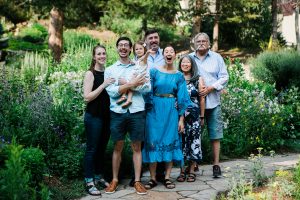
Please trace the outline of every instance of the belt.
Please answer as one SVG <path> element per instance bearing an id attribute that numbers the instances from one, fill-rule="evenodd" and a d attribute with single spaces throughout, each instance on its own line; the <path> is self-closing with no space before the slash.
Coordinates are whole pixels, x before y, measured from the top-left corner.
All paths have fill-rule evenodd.
<path id="1" fill-rule="evenodd" d="M 159 94 L 155 93 L 154 96 L 161 97 L 169 98 L 173 98 L 176 96 L 172 94 Z"/>

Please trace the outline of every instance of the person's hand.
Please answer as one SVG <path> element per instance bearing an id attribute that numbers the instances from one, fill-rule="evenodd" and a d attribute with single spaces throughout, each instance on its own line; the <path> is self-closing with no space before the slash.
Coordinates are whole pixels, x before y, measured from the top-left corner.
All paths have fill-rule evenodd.
<path id="1" fill-rule="evenodd" d="M 136 77 L 132 77 L 134 78 L 129 82 L 135 87 L 143 84 L 146 82 L 146 78 L 145 77 L 146 73 L 141 73 L 143 74 L 137 75 Z"/>
<path id="2" fill-rule="evenodd" d="M 152 52 L 149 53 L 156 53 L 158 49 L 158 47 L 154 47 L 151 49 L 148 50 Z"/>
<path id="3" fill-rule="evenodd" d="M 108 78 L 104 80 L 103 84 L 104 88 L 105 88 L 111 84 L 115 82 L 115 78 L 111 78 L 113 77 L 109 78 Z"/>
<path id="4" fill-rule="evenodd" d="M 150 49 L 146 52 L 150 54 L 155 54 L 157 52 L 158 48 L 153 48 L 151 49 Z"/>
<path id="5" fill-rule="evenodd" d="M 208 87 L 202 87 L 200 91 L 199 92 L 199 96 L 203 96 L 204 97 L 208 95 L 208 94 L 214 90 L 214 87 L 210 86 Z"/>
<path id="6" fill-rule="evenodd" d="M 127 83 L 127 81 L 124 77 L 120 77 L 118 80 L 118 84 L 121 85 L 123 85 Z"/>
<path id="7" fill-rule="evenodd" d="M 178 125 L 178 132 L 184 134 L 184 124 L 183 120 L 179 120 Z"/>

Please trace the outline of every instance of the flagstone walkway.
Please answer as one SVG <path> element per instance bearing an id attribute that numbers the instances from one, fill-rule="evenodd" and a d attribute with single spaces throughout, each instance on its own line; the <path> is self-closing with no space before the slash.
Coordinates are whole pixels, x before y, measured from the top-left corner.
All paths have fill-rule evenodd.
<path id="1" fill-rule="evenodd" d="M 93 200 L 97 199 L 106 200 L 114 199 L 125 200 L 173 200 L 177 199 L 186 200 L 207 200 L 214 199 L 219 194 L 228 190 L 229 188 L 229 181 L 232 173 L 238 169 L 243 169 L 247 178 L 251 177 L 250 169 L 251 170 L 252 163 L 245 159 L 240 159 L 236 160 L 228 161 L 220 163 L 223 172 L 223 176 L 216 179 L 212 177 L 212 165 L 204 165 L 200 167 L 200 171 L 196 173 L 197 175 L 196 182 L 192 183 L 184 182 L 182 183 L 176 182 L 176 188 L 172 189 L 167 189 L 161 184 L 151 190 L 149 190 L 147 195 L 136 195 L 134 188 L 128 186 L 129 180 L 122 180 L 117 191 L 113 194 L 107 195 L 102 190 L 102 198 L 88 195 L 80 199 L 83 200 Z M 266 175 L 270 176 L 278 169 L 292 169 L 300 159 L 300 154 L 286 154 L 284 155 L 277 155 L 273 157 L 263 157 L 264 168 Z M 179 168 L 173 168 L 171 176 L 175 182 L 175 180 L 179 173 Z M 146 183 L 149 179 L 149 172 L 145 172 L 143 175 L 142 182 Z"/>

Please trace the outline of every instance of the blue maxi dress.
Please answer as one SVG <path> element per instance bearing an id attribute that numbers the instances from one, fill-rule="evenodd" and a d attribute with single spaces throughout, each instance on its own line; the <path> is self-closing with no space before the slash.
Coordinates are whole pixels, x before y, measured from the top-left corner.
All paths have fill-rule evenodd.
<path id="1" fill-rule="evenodd" d="M 146 131 L 144 144 L 144 148 L 142 152 L 143 160 L 144 163 L 162 162 L 182 162 L 183 158 L 181 138 L 178 132 L 178 126 L 179 116 L 184 114 L 185 110 L 191 103 L 190 97 L 188 93 L 186 83 L 183 75 L 181 72 L 171 73 L 162 72 L 155 68 L 150 69 L 151 87 L 151 92 L 149 93 L 146 101 L 148 105 L 146 119 Z M 158 95 L 161 94 L 172 94 L 176 97 L 163 97 Z"/>

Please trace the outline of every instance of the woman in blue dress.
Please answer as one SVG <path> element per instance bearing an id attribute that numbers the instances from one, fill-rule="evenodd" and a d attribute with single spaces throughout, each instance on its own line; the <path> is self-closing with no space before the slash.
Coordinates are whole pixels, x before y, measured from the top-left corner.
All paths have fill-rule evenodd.
<path id="1" fill-rule="evenodd" d="M 143 158 L 143 162 L 149 163 L 151 179 L 145 186 L 147 189 L 151 189 L 157 185 L 156 178 L 156 168 L 157 162 L 165 162 L 165 177 L 164 184 L 166 188 L 171 189 L 175 187 L 175 185 L 170 179 L 170 175 L 173 163 L 174 162 L 180 162 L 183 160 L 183 156 L 181 148 L 181 140 L 180 135 L 184 129 L 184 117 L 183 117 L 185 110 L 191 103 L 186 84 L 183 74 L 177 70 L 174 65 L 174 61 L 176 57 L 175 49 L 171 46 L 167 46 L 163 51 L 163 55 L 165 60 L 166 65 L 159 67 L 150 69 L 151 91 L 148 95 L 150 104 L 148 108 L 146 119 L 146 134 L 144 143 Z"/>

